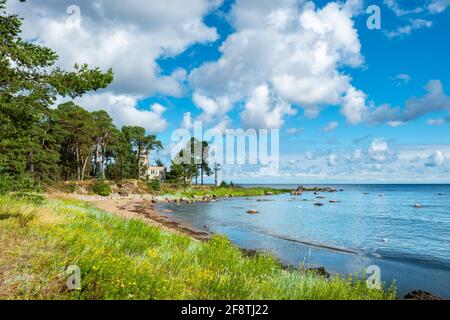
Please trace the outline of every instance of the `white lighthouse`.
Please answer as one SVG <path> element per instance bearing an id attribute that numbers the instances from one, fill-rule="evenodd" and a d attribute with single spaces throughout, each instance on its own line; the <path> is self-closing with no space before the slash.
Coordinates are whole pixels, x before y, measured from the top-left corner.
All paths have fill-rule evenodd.
<path id="1" fill-rule="evenodd" d="M 221 169 L 221 168 L 220 164 L 216 163 L 214 167 L 215 179 L 215 186 L 218 187 L 221 185 L 222 181 L 220 173 Z"/>

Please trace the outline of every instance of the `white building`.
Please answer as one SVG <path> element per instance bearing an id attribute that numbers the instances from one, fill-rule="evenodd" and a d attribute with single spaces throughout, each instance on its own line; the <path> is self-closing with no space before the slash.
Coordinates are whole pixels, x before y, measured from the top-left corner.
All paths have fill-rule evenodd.
<path id="1" fill-rule="evenodd" d="M 150 180 L 155 179 L 163 180 L 165 178 L 166 172 L 166 168 L 164 167 L 153 166 L 149 166 L 145 174 L 145 177 Z"/>

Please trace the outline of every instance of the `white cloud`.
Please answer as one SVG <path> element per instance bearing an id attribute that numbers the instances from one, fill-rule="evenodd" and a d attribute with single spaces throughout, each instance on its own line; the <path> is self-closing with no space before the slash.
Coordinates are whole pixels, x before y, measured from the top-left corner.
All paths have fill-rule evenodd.
<path id="1" fill-rule="evenodd" d="M 215 119 L 220 117 L 224 115 L 225 113 L 229 111 L 232 106 L 227 97 L 223 96 L 218 98 L 215 100 L 208 97 L 195 92 L 193 95 L 192 99 L 194 103 L 197 107 L 204 112 L 200 115 L 200 120 L 208 122 L 214 121 Z"/>
<path id="2" fill-rule="evenodd" d="M 404 121 L 408 121 L 419 117 L 429 112 L 433 112 L 445 110 L 450 110 L 450 97 L 445 94 L 441 81 L 437 80 L 430 80 L 425 87 L 427 93 L 423 96 L 419 98 L 413 98 L 409 99 L 406 103 L 404 112 L 402 117 Z"/>
<path id="3" fill-rule="evenodd" d="M 114 120 L 115 123 L 119 128 L 124 125 L 136 125 L 144 127 L 149 132 L 156 133 L 164 131 L 167 127 L 168 123 L 163 117 L 163 113 L 167 110 L 165 107 L 159 104 L 152 104 L 149 108 L 149 110 L 141 110 L 136 108 L 138 99 L 135 97 L 127 95 L 116 95 L 106 92 L 105 93 L 95 94 L 91 94 L 75 99 L 76 103 L 84 107 L 89 111 L 106 110 Z"/>
<path id="4" fill-rule="evenodd" d="M 241 119 L 247 124 L 277 127 L 283 124 L 284 117 L 295 113 L 286 105 L 295 105 L 301 107 L 309 118 L 316 116 L 323 105 L 341 104 L 344 96 L 354 89 L 351 84 L 351 78 L 339 70 L 341 66 L 359 67 L 364 62 L 360 52 L 361 47 L 352 17 L 362 2 L 353 0 L 341 5 L 333 2 L 318 10 L 312 2 L 301 4 L 298 0 L 264 1 L 237 0 L 231 11 L 231 21 L 236 31 L 228 37 L 220 48 L 222 55 L 218 61 L 209 62 L 194 70 L 189 76 L 189 82 L 196 95 L 206 96 L 217 102 L 225 95 L 232 105 L 242 101 L 245 107 Z M 219 108 L 211 108 L 216 112 L 225 112 Z M 256 109 L 263 107 L 260 115 Z M 257 120 L 252 119 L 257 115 Z"/>
<path id="5" fill-rule="evenodd" d="M 402 16 L 415 13 L 420 13 L 424 11 L 425 10 L 421 7 L 417 7 L 413 9 L 409 10 L 407 10 L 400 8 L 400 7 L 396 0 L 383 0 L 384 4 L 390 9 L 398 16 Z"/>
<path id="6" fill-rule="evenodd" d="M 243 111 L 240 116 L 243 123 L 244 127 L 257 129 L 264 128 L 279 128 L 284 124 L 283 115 L 290 114 L 290 115 L 295 114 L 295 110 L 292 109 L 290 105 L 285 102 L 281 99 L 272 95 L 267 86 L 264 85 L 256 87 L 246 103 Z"/>
<path id="7" fill-rule="evenodd" d="M 329 122 L 325 127 L 321 129 L 321 131 L 326 132 L 328 133 L 333 131 L 338 128 L 339 124 L 338 122 L 334 121 L 333 122 Z"/>
<path id="8" fill-rule="evenodd" d="M 430 167 L 439 167 L 443 165 L 446 159 L 442 151 L 438 150 L 436 150 L 435 153 L 434 153 L 427 158 L 427 160 L 425 164 L 425 166 Z"/>
<path id="9" fill-rule="evenodd" d="M 446 121 L 447 120 L 443 118 L 440 118 L 436 119 L 431 119 L 427 120 L 427 124 L 429 125 L 438 126 L 443 125 Z"/>
<path id="10" fill-rule="evenodd" d="M 231 119 L 227 116 L 224 116 L 222 119 L 217 122 L 215 126 L 210 129 L 212 134 L 215 134 L 224 135 L 226 131 L 226 129 L 231 129 L 232 127 L 232 123 Z"/>
<path id="11" fill-rule="evenodd" d="M 137 0 L 131 0 L 124 3 L 118 0 L 42 0 L 25 2 L 7 1 L 8 10 L 17 13 L 24 18 L 23 33 L 24 39 L 38 42 L 55 50 L 59 56 L 58 65 L 65 68 L 72 68 L 74 63 L 87 63 L 92 67 L 97 66 L 103 69 L 114 68 L 115 80 L 107 90 L 109 95 L 114 94 L 119 101 L 125 96 L 144 98 L 156 93 L 180 97 L 184 92 L 184 83 L 186 79 L 186 70 L 178 69 L 171 74 L 162 74 L 156 59 L 178 55 L 194 43 L 214 41 L 218 38 L 216 30 L 203 23 L 204 16 L 219 5 L 222 1 L 194 0 L 190 1 L 188 6 L 184 0 L 171 0 L 169 6 L 168 2 L 153 0 L 144 2 Z M 136 115 L 141 113 L 136 109 L 132 111 L 127 103 L 127 111 L 116 112 L 115 116 L 126 117 L 116 121 L 123 122 L 131 120 L 128 111 Z M 81 10 L 81 17 L 79 21 L 65 12 L 69 5 L 77 5 Z M 142 121 L 136 118 L 136 122 Z"/>
<path id="12" fill-rule="evenodd" d="M 314 158 L 313 154 L 311 153 L 313 152 L 309 152 L 309 151 L 305 153 L 305 160 L 313 160 Z"/>
<path id="13" fill-rule="evenodd" d="M 327 157 L 327 162 L 328 166 L 332 167 L 337 165 L 338 158 L 336 154 L 332 153 Z"/>
<path id="14" fill-rule="evenodd" d="M 407 74 L 403 73 L 399 74 L 392 79 L 395 84 L 395 85 L 399 86 L 404 85 L 410 82 L 411 80 L 411 76 Z"/>
<path id="15" fill-rule="evenodd" d="M 430 80 L 425 87 L 426 92 L 423 96 L 410 98 L 405 103 L 405 107 L 402 109 L 385 104 L 370 110 L 369 111 L 366 118 L 367 122 L 374 124 L 387 123 L 392 126 L 397 126 L 419 118 L 429 113 L 447 111 L 450 113 L 450 98 L 444 91 L 443 86 L 440 80 Z M 429 121 L 429 124 L 439 124 L 433 121 Z"/>
<path id="16" fill-rule="evenodd" d="M 357 124 L 363 121 L 366 116 L 368 110 L 366 104 L 366 94 L 363 92 L 352 87 L 351 87 L 346 94 L 343 99 L 343 106 L 341 112 L 346 118 L 348 123 L 353 124 Z"/>
<path id="17" fill-rule="evenodd" d="M 302 128 L 289 128 L 285 131 L 290 135 L 293 135 L 298 134 L 303 132 L 305 130 Z"/>
<path id="18" fill-rule="evenodd" d="M 390 153 L 390 149 L 388 144 L 384 139 L 380 139 L 376 138 L 372 142 L 369 148 L 368 153 L 371 159 L 375 161 L 382 162 L 384 162 L 388 157 Z"/>
<path id="19" fill-rule="evenodd" d="M 429 12 L 434 14 L 443 12 L 444 11 L 448 8 L 446 7 L 450 7 L 450 0 L 432 0 L 431 3 L 428 4 L 427 8 L 429 11 Z"/>
<path id="20" fill-rule="evenodd" d="M 183 114 L 183 118 L 181 126 L 184 130 L 185 129 L 189 130 L 193 128 L 193 123 L 192 119 L 191 114 L 190 112 L 187 112 Z"/>
<path id="21" fill-rule="evenodd" d="M 353 153 L 351 157 L 351 160 L 355 162 L 358 162 L 362 160 L 363 158 L 363 153 L 361 149 L 356 149 Z"/>
<path id="22" fill-rule="evenodd" d="M 428 20 L 420 19 L 411 19 L 407 25 L 401 26 L 394 30 L 388 31 L 385 33 L 388 38 L 393 39 L 391 38 L 396 38 L 402 36 L 411 35 L 412 31 L 425 28 L 431 28 L 433 24 L 433 22 Z"/>

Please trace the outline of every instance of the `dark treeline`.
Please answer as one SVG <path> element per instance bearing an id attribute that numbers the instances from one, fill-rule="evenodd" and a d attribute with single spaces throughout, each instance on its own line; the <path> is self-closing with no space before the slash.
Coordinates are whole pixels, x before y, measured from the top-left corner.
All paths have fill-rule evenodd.
<path id="1" fill-rule="evenodd" d="M 89 112 L 71 102 L 59 105 L 56 109 L 52 108 L 58 96 L 73 98 L 108 86 L 113 81 L 113 70 L 103 72 L 97 68 L 91 69 L 86 65 L 75 65 L 73 71 L 66 71 L 54 66 L 59 56 L 50 49 L 33 43 L 23 41 L 20 37 L 22 21 L 18 16 L 5 13 L 6 1 L 0 0 L 0 191 L 9 191 L 30 189 L 51 184 L 55 181 L 73 179 L 82 180 L 88 177 L 112 179 L 139 178 L 144 169 L 143 160 L 150 150 L 161 149 L 162 145 L 154 135 L 147 135 L 142 127 L 124 127 L 120 130 L 114 126 L 111 117 L 104 111 Z"/>

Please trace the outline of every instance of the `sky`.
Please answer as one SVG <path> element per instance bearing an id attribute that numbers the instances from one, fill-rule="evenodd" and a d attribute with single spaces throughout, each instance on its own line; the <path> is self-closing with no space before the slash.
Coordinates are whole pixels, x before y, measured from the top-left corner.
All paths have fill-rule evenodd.
<path id="1" fill-rule="evenodd" d="M 248 165 L 223 165 L 223 179 L 244 183 L 450 183 L 450 0 L 349 0 L 345 1 L 261 0 L 149 0 L 145 1 L 135 0 L 44 0 L 23 2 L 8 0 L 8 11 L 17 13 L 24 18 L 22 38 L 53 48 L 59 55 L 58 65 L 70 70 L 75 62 L 97 66 L 104 70 L 112 67 L 116 78 L 109 88 L 79 98 L 76 102 L 90 111 L 103 109 L 109 112 L 117 125 L 140 125 L 163 140 L 166 150 L 152 156 L 169 164 L 171 151 L 179 144 L 172 140 L 172 133 L 180 127 L 191 131 L 194 121 L 202 121 L 203 127 L 220 133 L 233 128 L 278 129 L 280 156 L 278 166 Z M 368 21 L 374 12 L 366 10 L 374 4 L 380 9 L 380 29 L 368 28 Z"/>

